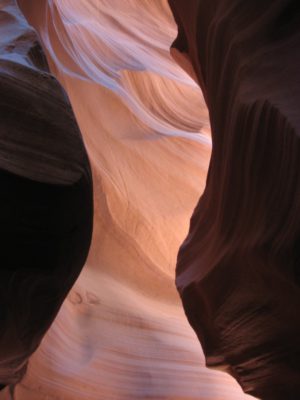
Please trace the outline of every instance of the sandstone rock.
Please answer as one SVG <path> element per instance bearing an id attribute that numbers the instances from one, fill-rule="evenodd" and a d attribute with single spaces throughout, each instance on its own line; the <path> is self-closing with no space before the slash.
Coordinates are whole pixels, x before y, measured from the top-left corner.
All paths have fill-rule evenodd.
<path id="1" fill-rule="evenodd" d="M 174 45 L 196 76 L 204 94 L 209 111 L 212 131 L 212 153 L 206 187 L 192 217 L 189 233 L 179 252 L 176 283 L 181 296 L 188 319 L 196 332 L 204 350 L 207 366 L 226 370 L 235 377 L 246 392 L 265 400 L 297 399 L 300 395 L 300 320 L 299 259 L 300 205 L 300 113 L 300 2 L 293 1 L 192 0 L 188 2 L 177 0 L 168 0 L 179 27 L 179 33 Z"/>
<path id="2" fill-rule="evenodd" d="M 0 2 L 0 89 L 1 93 L 0 108 L 0 180 L 1 184 L 0 207 L 1 266 L 0 273 L 0 384 L 14 384 L 21 380 L 26 370 L 28 358 L 37 348 L 54 319 L 65 297 L 78 276 L 85 262 L 91 238 L 92 224 L 92 184 L 90 167 L 81 136 L 65 92 L 48 69 L 46 59 L 33 29 L 28 26 L 14 1 L 4 0 Z"/>

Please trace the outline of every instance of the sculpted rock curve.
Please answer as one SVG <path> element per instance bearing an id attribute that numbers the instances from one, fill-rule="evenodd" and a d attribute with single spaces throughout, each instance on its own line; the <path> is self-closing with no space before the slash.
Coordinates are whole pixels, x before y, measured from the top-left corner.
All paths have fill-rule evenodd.
<path id="1" fill-rule="evenodd" d="M 298 1 L 192 0 L 188 2 L 180 0 L 168 0 L 178 25 L 178 36 L 173 45 L 178 60 L 199 81 L 209 110 L 212 132 L 212 153 L 205 190 L 192 216 L 189 233 L 179 252 L 176 282 L 189 320 L 202 344 L 208 367 L 225 369 L 237 379 L 244 391 L 265 400 L 297 399 L 300 394 L 300 320 L 299 316 L 300 298 L 299 242 L 300 238 L 300 113 L 300 5 Z"/>
<path id="2" fill-rule="evenodd" d="M 189 217 L 201 193 L 205 180 L 210 149 L 210 131 L 206 108 L 199 86 L 170 58 L 169 49 L 177 31 L 167 0 L 39 0 L 18 0 L 28 21 L 38 30 L 52 72 L 56 75 L 67 91 L 87 148 L 93 171 L 94 195 L 94 234 L 87 264 L 39 349 L 31 359 L 25 379 L 17 388 L 17 400 L 45 400 L 50 397 L 67 400 L 100 400 L 139 400 L 143 398 L 182 400 L 192 399 L 203 400 L 239 400 L 247 398 L 233 379 L 224 373 L 205 368 L 203 355 L 193 332 L 186 320 L 174 283 L 177 251 L 187 232 Z"/>
<path id="3" fill-rule="evenodd" d="M 13 385 L 20 381 L 26 370 L 29 357 L 36 350 L 55 317 L 65 297 L 77 278 L 84 264 L 90 244 L 92 228 L 92 184 L 90 167 L 82 139 L 66 94 L 54 76 L 50 74 L 46 59 L 33 29 L 29 27 L 13 0 L 1 0 L 0 5 L 0 177 L 1 186 L 0 207 L 1 266 L 0 274 L 0 385 Z"/>

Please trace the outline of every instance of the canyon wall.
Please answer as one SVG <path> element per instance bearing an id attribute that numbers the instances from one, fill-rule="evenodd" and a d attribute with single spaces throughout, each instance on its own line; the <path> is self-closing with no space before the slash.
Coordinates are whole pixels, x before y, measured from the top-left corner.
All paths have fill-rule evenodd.
<path id="1" fill-rule="evenodd" d="M 38 32 L 42 49 L 33 30 L 28 26 L 13 0 L 1 0 L 0 27 L 1 139 L 0 164 L 3 187 L 9 188 L 1 200 L 5 268 L 1 269 L 1 302 L 15 311 L 1 314 L 1 384 L 17 383 L 13 396 L 15 400 L 78 399 L 106 399 L 239 400 L 249 398 L 227 372 L 235 378 L 246 392 L 265 400 L 297 399 L 299 391 L 299 280 L 298 259 L 299 195 L 298 191 L 299 129 L 299 7 L 296 1 L 176 0 L 165 0 L 39 0 L 18 0 L 22 12 Z M 91 177 L 87 159 L 73 112 L 82 134 L 92 167 L 94 191 L 94 230 L 90 252 L 84 269 L 52 324 L 64 298 L 80 272 L 88 248 L 92 222 Z M 188 232 L 189 219 L 195 207 L 188 235 L 179 252 L 176 283 L 188 318 L 202 345 L 204 353 L 186 320 L 174 283 L 178 249 Z M 49 327 L 48 333 L 30 361 L 25 377 L 25 364 Z M 73 111 L 64 93 L 53 75 L 60 81 L 69 96 Z M 51 239 L 44 240 L 45 226 Z M 59 231 L 63 237 L 53 237 Z"/>
<path id="2" fill-rule="evenodd" d="M 248 398 L 231 377 L 222 372 L 206 369 L 204 358 L 196 337 L 187 322 L 174 283 L 177 251 L 187 233 L 190 216 L 204 187 L 211 148 L 210 129 L 207 110 L 199 86 L 170 58 L 169 49 L 177 33 L 177 28 L 167 2 L 162 0 L 89 0 L 84 2 L 75 0 L 40 1 L 20 0 L 19 4 L 29 22 L 37 29 L 51 69 L 67 91 L 87 148 L 93 172 L 94 194 L 94 232 L 89 257 L 83 271 L 38 350 L 30 360 L 27 374 L 15 391 L 15 399 L 32 400 L 59 399 L 70 400 L 88 399 L 123 400 L 141 399 L 204 400 L 239 400 Z"/>
<path id="3" fill-rule="evenodd" d="M 62 303 L 78 276 L 86 260 L 92 233 L 92 183 L 91 172 L 85 148 L 69 102 L 60 84 L 49 72 L 46 59 L 34 30 L 28 26 L 13 1 L 0 0 L 0 169 L 1 191 L 0 199 L 1 247 L 0 291 L 0 386 L 14 386 L 25 374 L 29 357 L 37 348 L 58 312 Z"/>
<path id="4" fill-rule="evenodd" d="M 300 3 L 296 1 L 189 0 L 168 0 L 178 25 L 178 34 L 173 46 L 184 66 L 188 68 L 201 86 L 209 111 L 212 133 L 212 153 L 205 190 L 193 214 L 188 235 L 179 252 L 176 283 L 187 315 L 202 345 L 208 366 L 225 370 L 235 377 L 246 392 L 265 400 L 297 399 L 300 395 L 300 316 L 299 266 L 300 194 L 300 113 Z"/>

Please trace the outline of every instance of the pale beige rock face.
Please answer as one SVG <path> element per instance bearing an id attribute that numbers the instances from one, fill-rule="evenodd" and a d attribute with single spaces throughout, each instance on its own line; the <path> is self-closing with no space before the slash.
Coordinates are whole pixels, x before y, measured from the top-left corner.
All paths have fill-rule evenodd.
<path id="1" fill-rule="evenodd" d="M 136 399 L 203 400 L 238 400 L 247 399 L 233 379 L 223 373 L 206 369 L 199 344 L 186 319 L 174 285 L 175 266 L 178 249 L 187 232 L 190 216 L 204 186 L 210 152 L 209 120 L 199 87 L 170 57 L 169 48 L 176 35 L 176 27 L 166 0 L 52 0 L 46 1 L 20 0 L 19 4 L 28 19 L 39 32 L 52 69 L 68 93 L 88 150 L 93 169 L 95 200 L 94 234 L 88 262 L 75 286 L 65 302 L 55 322 L 30 362 L 26 378 L 16 387 L 15 396 L 16 400 L 132 400 Z"/>

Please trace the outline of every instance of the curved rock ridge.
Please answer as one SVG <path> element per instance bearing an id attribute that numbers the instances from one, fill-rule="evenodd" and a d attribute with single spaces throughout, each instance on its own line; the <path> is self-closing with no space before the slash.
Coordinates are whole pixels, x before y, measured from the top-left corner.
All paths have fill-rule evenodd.
<path id="1" fill-rule="evenodd" d="M 212 131 L 212 153 L 206 187 L 192 217 L 189 233 L 179 252 L 176 283 L 188 318 L 202 345 L 208 366 L 226 370 L 237 379 L 244 391 L 265 400 L 297 399 L 300 395 L 300 313 L 299 267 L 300 197 L 300 113 L 300 3 L 296 1 L 193 0 L 189 1 L 168 0 L 179 27 L 178 36 L 173 45 L 177 50 L 199 82 L 208 106 Z"/>
<path id="2" fill-rule="evenodd" d="M 201 92 L 195 83 L 175 65 L 170 56 L 168 47 L 176 34 L 176 27 L 173 22 L 169 8 L 166 1 L 157 0 L 153 2 L 145 1 L 142 6 L 138 6 L 136 0 L 121 2 L 119 0 L 81 3 L 75 4 L 73 0 L 51 1 L 44 5 L 43 21 L 34 20 L 37 13 L 35 3 L 27 0 L 21 0 L 18 2 L 26 8 L 29 21 L 39 26 L 39 31 L 46 49 L 59 71 L 78 78 L 94 82 L 105 87 L 122 98 L 133 114 L 152 130 L 161 134 L 191 138 L 200 141 L 209 143 L 209 127 L 206 108 L 202 100 Z M 190 110 L 189 101 L 192 97 L 199 110 L 198 115 Z M 166 90 L 172 92 L 173 102 L 165 94 Z M 199 119 L 200 109 L 202 113 Z"/>
<path id="3" fill-rule="evenodd" d="M 13 385 L 20 381 L 25 373 L 29 357 L 37 348 L 54 319 L 64 299 L 77 278 L 84 264 L 91 240 L 93 203 L 91 173 L 85 148 L 69 102 L 60 84 L 49 72 L 46 59 L 33 29 L 29 27 L 13 0 L 0 0 L 0 181 L 1 186 L 0 203 L 0 231 L 1 253 L 0 284 L 0 386 Z"/>
<path id="4" fill-rule="evenodd" d="M 187 233 L 189 218 L 204 185 L 210 153 L 210 130 L 207 111 L 199 86 L 170 58 L 169 49 L 177 30 L 166 0 L 73 0 L 41 1 L 19 0 L 20 5 L 28 20 L 38 30 L 50 66 L 68 93 L 89 154 L 93 171 L 94 195 L 94 235 L 87 264 L 39 349 L 31 359 L 26 377 L 16 389 L 15 398 L 35 400 L 57 399 L 72 400 L 132 400 L 136 399 L 171 400 L 239 400 L 248 398 L 232 378 L 222 372 L 205 369 L 203 356 L 194 333 L 186 321 L 174 283 L 176 258 L 179 247 Z"/>

